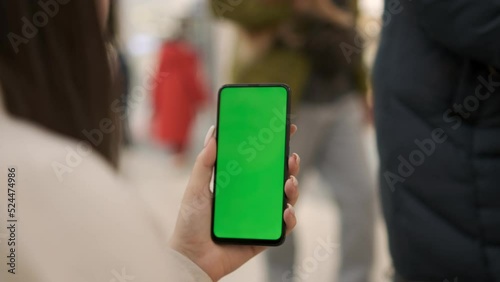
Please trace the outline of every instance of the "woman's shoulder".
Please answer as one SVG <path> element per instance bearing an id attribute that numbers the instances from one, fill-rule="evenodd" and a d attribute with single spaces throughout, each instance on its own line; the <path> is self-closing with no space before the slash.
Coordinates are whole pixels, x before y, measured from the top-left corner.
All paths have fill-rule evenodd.
<path id="1" fill-rule="evenodd" d="M 69 281 L 68 277 L 75 281 L 106 281 L 115 280 L 120 276 L 135 277 L 141 281 L 209 281 L 207 275 L 193 263 L 178 255 L 172 255 L 169 251 L 166 242 L 166 235 L 156 227 L 156 222 L 150 217 L 138 195 L 114 174 L 113 169 L 93 153 L 82 151 L 78 142 L 21 121 L 0 119 L 0 180 L 7 175 L 6 167 L 16 167 L 15 199 L 19 204 L 17 212 L 20 218 L 19 229 L 22 233 L 18 242 L 21 246 L 18 261 L 20 265 L 30 265 L 19 272 L 20 281 L 34 281 L 33 276 L 40 282 L 44 272 L 53 281 Z M 0 248 L 0 255 L 5 255 L 4 250 Z M 5 194 L 0 196 L 0 200 L 5 199 Z"/>
<path id="2" fill-rule="evenodd" d="M 19 119 L 8 117 L 2 117 L 0 124 L 0 133 L 2 137 L 0 140 L 0 163 L 4 166 L 13 166 L 28 173 L 43 175 L 44 180 L 63 183 L 67 177 L 77 171 L 84 174 L 90 169 L 99 171 L 103 173 L 108 173 L 113 174 L 112 170 L 102 158 L 94 152 L 87 142 L 79 142 L 43 128 L 34 124 Z"/>

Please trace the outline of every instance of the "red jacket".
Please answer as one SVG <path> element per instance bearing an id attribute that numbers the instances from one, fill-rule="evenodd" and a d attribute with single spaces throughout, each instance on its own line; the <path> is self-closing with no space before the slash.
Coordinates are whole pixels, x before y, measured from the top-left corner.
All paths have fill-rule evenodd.
<path id="1" fill-rule="evenodd" d="M 197 109 L 206 101 L 207 97 L 206 88 L 200 75 L 201 70 L 199 61 L 194 51 L 187 43 L 179 41 L 165 43 L 162 48 L 159 67 L 156 79 L 156 84 L 153 95 L 153 109 L 154 113 L 152 121 L 152 130 L 153 138 L 163 144 L 183 148 L 188 143 L 191 127 L 196 115 Z"/>

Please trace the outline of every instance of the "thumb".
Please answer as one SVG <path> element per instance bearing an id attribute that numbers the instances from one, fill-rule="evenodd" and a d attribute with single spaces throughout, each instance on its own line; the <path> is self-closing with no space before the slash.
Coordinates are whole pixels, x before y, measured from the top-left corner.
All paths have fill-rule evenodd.
<path id="1" fill-rule="evenodd" d="M 205 140 L 205 146 L 196 159 L 189 183 L 188 188 L 188 193 L 201 194 L 205 194 L 210 195 L 209 187 L 212 176 L 214 166 L 216 157 L 216 142 L 214 136 L 215 128 L 216 127 L 212 126 L 207 133 Z"/>

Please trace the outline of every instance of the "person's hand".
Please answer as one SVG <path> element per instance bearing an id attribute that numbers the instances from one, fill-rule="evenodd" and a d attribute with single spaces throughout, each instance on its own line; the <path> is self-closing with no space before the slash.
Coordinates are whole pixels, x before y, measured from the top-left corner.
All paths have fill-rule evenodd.
<path id="1" fill-rule="evenodd" d="M 293 0 L 294 10 L 300 13 L 312 15 L 321 18 L 325 19 L 333 23 L 349 28 L 353 26 L 355 22 L 352 14 L 342 9 L 330 0 Z"/>
<path id="2" fill-rule="evenodd" d="M 205 147 L 197 157 L 189 183 L 185 192 L 173 237 L 170 241 L 170 247 L 176 251 L 184 255 L 194 262 L 210 276 L 212 280 L 216 281 L 235 270 L 252 258 L 267 248 L 260 246 L 228 245 L 216 245 L 211 238 L 211 220 L 213 196 L 210 190 L 210 186 L 216 155 L 216 141 L 213 136 L 214 126 L 208 131 L 205 143 Z M 286 182 L 284 188 L 288 203 L 288 207 L 284 212 L 283 216 L 287 229 L 286 231 L 288 235 L 296 225 L 296 217 L 293 207 L 299 198 L 298 183 L 295 177 L 299 171 L 300 157 L 294 153 L 288 160 L 290 178 Z M 297 130 L 296 125 L 291 126 L 291 135 Z"/>

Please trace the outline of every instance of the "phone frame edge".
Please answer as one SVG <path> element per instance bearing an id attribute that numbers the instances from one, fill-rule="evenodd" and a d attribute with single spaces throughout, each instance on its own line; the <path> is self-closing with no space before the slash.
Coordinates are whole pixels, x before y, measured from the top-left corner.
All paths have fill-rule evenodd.
<path id="1" fill-rule="evenodd" d="M 289 143 L 290 145 L 290 130 L 291 124 L 290 120 L 291 110 L 291 89 L 286 83 L 249 83 L 247 84 L 226 84 L 220 87 L 217 97 L 217 111 L 216 132 L 215 137 L 218 142 L 219 129 L 220 107 L 220 99 L 222 91 L 226 88 L 243 87 L 282 87 L 287 91 L 286 120 L 286 136 L 284 168 L 283 195 L 283 213 L 287 207 L 287 198 L 284 190 L 284 186 L 289 176 L 288 158 L 290 153 Z M 216 181 L 217 159 L 216 157 L 214 167 L 213 200 L 211 210 L 212 211 L 211 218 L 211 228 L 210 232 L 212 241 L 218 244 L 252 245 L 261 246 L 279 246 L 284 243 L 286 236 L 286 225 L 284 219 L 282 221 L 282 230 L 280 238 L 275 240 L 255 239 L 225 238 L 217 237 L 214 232 L 215 203 L 216 199 Z"/>

